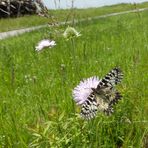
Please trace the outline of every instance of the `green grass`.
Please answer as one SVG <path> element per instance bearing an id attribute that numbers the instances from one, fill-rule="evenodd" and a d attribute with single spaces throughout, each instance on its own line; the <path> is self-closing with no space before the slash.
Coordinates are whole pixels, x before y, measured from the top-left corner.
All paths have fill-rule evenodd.
<path id="1" fill-rule="evenodd" d="M 110 6 L 99 7 L 97 8 L 80 9 L 76 9 L 62 10 L 49 10 L 49 13 L 56 17 L 58 21 L 59 20 L 65 20 L 78 19 L 91 17 L 103 15 L 111 13 L 120 12 L 130 10 L 138 9 L 143 8 L 147 8 L 148 6 L 148 2 L 143 2 L 145 3 L 135 4 L 137 5 L 133 4 L 129 4 L 123 3 Z"/>
<path id="2" fill-rule="evenodd" d="M 148 66 L 147 62 L 148 40 L 147 36 L 148 32 L 148 19 L 147 15 L 148 11 L 140 13 L 133 13 L 125 15 L 106 18 L 83 23 L 76 25 L 77 30 L 81 32 L 82 36 L 74 40 L 74 44 L 69 41 L 65 41 L 61 36 L 57 37 L 52 35 L 58 45 L 51 49 L 47 49 L 40 53 L 35 53 L 34 48 L 37 42 L 45 37 L 49 36 L 48 31 L 53 31 L 46 28 L 16 37 L 0 41 L 0 97 L 1 101 L 0 106 L 0 147 L 90 147 L 112 148 L 121 147 L 145 147 L 148 140 L 148 122 L 142 121 L 148 121 L 148 117 L 147 84 L 148 86 L 147 75 Z M 124 74 L 124 78 L 121 85 L 117 88 L 123 93 L 123 98 L 115 108 L 115 112 L 112 116 L 108 117 L 100 113 L 94 120 L 88 121 L 84 121 L 78 117 L 79 109 L 72 100 L 72 89 L 84 78 L 96 75 L 102 77 L 115 66 L 120 66 Z"/>
<path id="3" fill-rule="evenodd" d="M 51 18 L 46 18 L 38 16 L 26 16 L 18 18 L 2 19 L 0 19 L 0 32 L 10 31 L 11 30 L 23 28 L 35 26 L 46 24 L 50 22 L 57 21 L 66 21 L 74 19 L 79 19 L 84 18 L 97 16 L 111 13 L 124 11 L 129 10 L 144 8 L 148 7 L 148 2 L 144 2 L 146 3 L 136 4 L 138 5 L 130 4 L 119 4 L 110 6 L 106 6 L 98 8 L 79 9 L 55 10 L 49 10 L 49 15 L 52 16 L 52 20 Z"/>
<path id="4" fill-rule="evenodd" d="M 20 29 L 34 26 L 43 25 L 48 23 L 49 21 L 49 19 L 48 18 L 32 15 L 34 16 L 27 16 L 16 18 L 0 19 L 0 32 L 4 32 L 12 30 Z"/>

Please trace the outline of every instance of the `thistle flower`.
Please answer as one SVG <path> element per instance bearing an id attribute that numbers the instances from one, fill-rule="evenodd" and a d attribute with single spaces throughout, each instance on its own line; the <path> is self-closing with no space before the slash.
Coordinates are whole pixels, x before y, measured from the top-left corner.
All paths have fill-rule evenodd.
<path id="1" fill-rule="evenodd" d="M 82 35 L 75 29 L 76 28 L 70 27 L 68 26 L 63 34 L 64 38 L 66 38 L 68 40 L 74 37 L 78 37 Z"/>
<path id="2" fill-rule="evenodd" d="M 99 82 L 99 78 L 95 76 L 93 77 L 92 77 L 82 80 L 84 81 L 80 81 L 80 82 L 73 90 L 72 95 L 73 93 L 73 98 L 76 103 L 80 105 L 83 104 L 88 97 L 92 92 L 92 89 L 90 88 L 96 88 Z"/>
<path id="3" fill-rule="evenodd" d="M 35 48 L 36 51 L 41 51 L 43 49 L 48 47 L 51 48 L 56 45 L 55 41 L 53 40 L 43 39 L 45 40 L 41 40 Z"/>

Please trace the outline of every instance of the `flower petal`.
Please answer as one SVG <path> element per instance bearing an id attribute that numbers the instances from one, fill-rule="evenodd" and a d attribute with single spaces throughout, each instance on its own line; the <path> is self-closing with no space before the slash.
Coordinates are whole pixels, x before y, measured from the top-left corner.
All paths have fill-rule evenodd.
<path id="1" fill-rule="evenodd" d="M 96 88 L 99 82 L 99 78 L 95 76 L 93 77 L 92 77 L 82 80 L 84 81 L 80 81 L 80 83 L 74 88 L 72 93 L 73 95 L 73 99 L 74 99 L 76 103 L 80 105 L 84 103 L 84 102 L 90 94 L 92 92 L 92 88 Z"/>
<path id="2" fill-rule="evenodd" d="M 45 40 L 41 40 L 35 48 L 36 51 L 40 51 L 45 48 L 48 47 L 50 48 L 56 45 L 55 41 L 53 40 L 43 39 Z"/>

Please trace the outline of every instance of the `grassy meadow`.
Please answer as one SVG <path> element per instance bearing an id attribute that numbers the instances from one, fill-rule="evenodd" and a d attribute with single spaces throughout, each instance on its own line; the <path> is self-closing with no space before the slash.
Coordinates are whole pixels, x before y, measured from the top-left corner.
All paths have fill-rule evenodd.
<path id="1" fill-rule="evenodd" d="M 143 2 L 145 3 L 135 4 L 129 4 L 123 3 L 115 5 L 110 6 L 106 6 L 97 8 L 79 9 L 65 9 L 53 10 L 49 10 L 49 18 L 47 18 L 35 15 L 31 16 L 24 16 L 16 18 L 2 19 L 0 19 L 0 32 L 10 31 L 11 30 L 18 29 L 35 26 L 42 25 L 49 23 L 57 22 L 62 21 L 69 21 L 69 20 L 85 18 L 98 16 L 107 14 L 112 13 L 125 11 L 130 10 L 138 9 L 143 8 L 147 8 L 148 6 L 148 2 Z"/>
<path id="2" fill-rule="evenodd" d="M 148 17 L 147 18 L 148 11 L 133 13 L 95 20 L 82 22 L 74 26 L 83 36 L 67 41 L 60 35 L 52 31 L 55 29 L 59 32 L 63 32 L 66 27 L 54 28 L 45 28 L 15 37 L 0 41 L 0 128 L 0 147 L 30 148 L 33 147 L 44 148 L 48 147 L 77 148 L 97 147 L 102 148 L 125 148 L 129 147 L 138 148 L 142 147 L 144 148 L 148 147 L 148 91 L 147 93 L 148 77 L 147 73 L 148 67 Z M 97 117 L 90 121 L 82 120 L 79 116 L 80 109 L 73 100 L 72 95 L 72 90 L 82 79 L 97 75 L 97 76 L 102 77 L 116 66 L 120 66 L 124 74 L 124 78 L 122 82 L 118 87 L 124 98 L 114 107 L 115 111 L 113 115 L 108 117 L 101 113 L 98 113 Z M 35 47 L 38 41 L 48 37 L 56 40 L 57 45 L 53 48 L 47 49 L 39 53 L 35 51 Z"/>

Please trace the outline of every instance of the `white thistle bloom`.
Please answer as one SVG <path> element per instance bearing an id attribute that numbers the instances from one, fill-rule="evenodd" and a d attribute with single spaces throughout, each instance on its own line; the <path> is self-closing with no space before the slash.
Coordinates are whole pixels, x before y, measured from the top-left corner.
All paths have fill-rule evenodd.
<path id="1" fill-rule="evenodd" d="M 76 28 L 70 27 L 68 26 L 64 32 L 63 34 L 64 38 L 68 39 L 66 40 L 73 38 L 74 37 L 78 37 L 82 35 L 75 29 Z"/>
<path id="2" fill-rule="evenodd" d="M 45 40 L 41 40 L 35 48 L 36 51 L 40 51 L 45 48 L 49 47 L 50 48 L 56 45 L 55 41 L 53 40 L 43 39 Z"/>
<path id="3" fill-rule="evenodd" d="M 73 92 L 73 97 L 76 103 L 80 105 L 84 103 L 88 96 L 92 93 L 92 89 L 90 88 L 97 88 L 97 84 L 98 85 L 100 81 L 98 77 L 97 76 L 93 76 L 95 77 L 92 77 L 85 79 L 82 81 L 74 88 L 72 94 Z"/>

